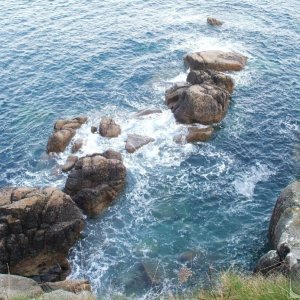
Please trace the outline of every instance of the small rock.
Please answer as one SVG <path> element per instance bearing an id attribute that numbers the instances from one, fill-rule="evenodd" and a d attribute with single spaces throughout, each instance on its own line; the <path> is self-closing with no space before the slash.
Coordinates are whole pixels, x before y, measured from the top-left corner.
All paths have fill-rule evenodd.
<path id="1" fill-rule="evenodd" d="M 247 61 L 247 57 L 235 52 L 226 52 L 218 50 L 207 50 L 209 51 L 196 52 L 185 56 L 184 61 L 185 65 L 192 70 L 204 70 L 225 71 L 238 71 L 242 70 L 245 66 Z"/>
<path id="2" fill-rule="evenodd" d="M 277 270 L 279 269 L 282 263 L 280 258 L 276 250 L 270 250 L 270 251 L 261 257 L 257 263 L 255 269 L 254 268 L 254 273 L 260 273 L 264 275 L 268 274 L 272 271 Z"/>
<path id="3" fill-rule="evenodd" d="M 126 152 L 132 153 L 134 152 L 143 146 L 149 143 L 154 141 L 154 139 L 150 137 L 147 137 L 135 134 L 129 134 L 126 141 L 125 148 L 128 151 Z"/>
<path id="4" fill-rule="evenodd" d="M 63 165 L 62 170 L 63 172 L 67 172 L 71 170 L 74 166 L 78 160 L 78 157 L 74 155 L 70 155 L 67 159 L 66 163 Z"/>
<path id="5" fill-rule="evenodd" d="M 93 126 L 91 128 L 91 133 L 96 133 L 97 131 L 97 127 Z"/>
<path id="6" fill-rule="evenodd" d="M 178 261 L 182 262 L 183 263 L 190 262 L 192 261 L 201 254 L 199 251 L 195 250 L 190 250 L 185 252 L 184 252 L 178 257 Z"/>
<path id="7" fill-rule="evenodd" d="M 79 117 L 69 120 L 58 120 L 54 125 L 54 130 L 53 134 L 49 137 L 47 145 L 47 153 L 53 153 L 51 152 L 58 153 L 63 152 L 69 144 L 71 140 L 75 135 L 76 133 L 76 129 L 80 128 L 87 120 L 87 117 Z"/>
<path id="8" fill-rule="evenodd" d="M 217 19 L 212 17 L 208 17 L 207 19 L 207 23 L 212 26 L 220 26 L 224 23 L 221 21 L 217 20 Z"/>
<path id="9" fill-rule="evenodd" d="M 100 135 L 104 137 L 110 137 L 110 138 L 119 136 L 121 132 L 121 127 L 117 124 L 116 124 L 114 120 L 110 118 L 104 117 L 101 121 L 100 123 L 99 130 Z"/>
<path id="10" fill-rule="evenodd" d="M 71 152 L 74 153 L 78 152 L 81 148 L 83 144 L 83 140 L 81 139 L 79 139 L 75 141 L 71 149 Z"/>
<path id="11" fill-rule="evenodd" d="M 135 115 L 134 113 L 134 117 L 138 117 L 136 118 L 152 114 L 162 113 L 162 110 L 153 108 L 154 109 L 146 109 L 138 111 Z"/>
<path id="12" fill-rule="evenodd" d="M 214 130 L 212 127 L 200 128 L 196 126 L 193 126 L 188 128 L 188 133 L 186 137 L 186 141 L 189 143 L 191 143 L 201 141 L 206 141 L 211 138 L 212 134 L 213 134 Z"/>

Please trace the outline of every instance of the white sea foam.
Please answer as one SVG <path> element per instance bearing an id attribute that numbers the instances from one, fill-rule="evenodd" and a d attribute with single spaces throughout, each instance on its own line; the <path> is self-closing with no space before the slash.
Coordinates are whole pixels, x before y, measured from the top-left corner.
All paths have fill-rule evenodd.
<path id="1" fill-rule="evenodd" d="M 275 171 L 269 170 L 268 166 L 258 163 L 257 163 L 253 166 L 252 166 L 247 170 L 239 175 L 233 182 L 234 188 L 235 186 L 236 193 L 244 196 L 250 199 L 251 198 L 253 197 L 255 189 L 257 183 L 265 181 L 267 181 L 270 176 L 275 174 Z"/>

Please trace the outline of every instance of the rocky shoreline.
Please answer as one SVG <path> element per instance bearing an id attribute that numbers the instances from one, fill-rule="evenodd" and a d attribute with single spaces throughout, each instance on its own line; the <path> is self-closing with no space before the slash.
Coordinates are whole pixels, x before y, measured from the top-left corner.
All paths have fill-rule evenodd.
<path id="1" fill-rule="evenodd" d="M 48 140 L 46 151 L 50 156 L 63 153 L 70 144 L 73 154 L 68 157 L 61 169 L 68 176 L 63 190 L 53 187 L 38 188 L 26 187 L 8 187 L 0 189 L 0 274 L 0 284 L 11 298 L 19 295 L 44 299 L 54 299 L 68 296 L 72 299 L 93 299 L 90 284 L 85 280 L 65 280 L 71 271 L 67 257 L 72 246 L 80 239 L 84 224 L 85 215 L 92 217 L 99 215 L 120 196 L 126 185 L 127 171 L 120 153 L 110 149 L 102 153 L 96 153 L 80 157 L 76 155 L 84 144 L 84 140 L 74 140 L 76 130 L 88 121 L 87 117 L 79 116 L 71 119 L 57 120 L 54 125 L 53 131 Z M 239 71 L 246 67 L 247 57 L 238 53 L 211 50 L 187 54 L 184 58 L 184 64 L 189 71 L 186 81 L 175 84 L 165 92 L 165 104 L 172 112 L 177 122 L 186 125 L 187 134 L 174 137 L 174 142 L 183 143 L 206 142 L 215 135 L 214 126 L 222 121 L 228 110 L 234 88 L 234 81 L 228 72 Z M 300 183 L 296 182 L 284 190 L 274 209 L 270 224 L 270 239 L 273 249 L 261 258 L 254 271 L 266 274 L 276 271 L 287 273 L 289 269 L 298 267 L 300 241 L 298 220 L 300 204 Z M 101 138 L 114 139 L 122 133 L 122 126 L 118 124 L 110 117 L 104 116 L 100 121 L 98 126 L 91 126 L 91 132 Z M 124 149 L 131 154 L 150 143 L 155 142 L 153 137 L 139 135 L 133 132 L 124 141 Z M 160 114 L 161 110 L 148 108 L 133 115 L 136 119 L 153 114 Z M 153 285 L 154 279 L 144 264 L 141 269 L 148 281 Z M 213 26 L 220 26 L 224 23 L 213 18 L 208 18 L 207 23 Z M 17 290 L 18 286 L 22 287 L 23 291 Z"/>

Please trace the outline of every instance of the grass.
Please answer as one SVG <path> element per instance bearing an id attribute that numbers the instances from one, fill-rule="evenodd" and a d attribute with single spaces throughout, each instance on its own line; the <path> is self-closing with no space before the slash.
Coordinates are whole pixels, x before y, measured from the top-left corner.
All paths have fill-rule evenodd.
<path id="1" fill-rule="evenodd" d="M 290 299 L 289 286 L 289 279 L 281 275 L 266 277 L 255 275 L 244 275 L 237 273 L 224 272 L 220 278 L 220 282 L 218 286 L 209 290 L 196 291 L 189 295 L 185 295 L 178 297 L 172 297 L 175 299 L 216 300 L 285 300 Z"/>

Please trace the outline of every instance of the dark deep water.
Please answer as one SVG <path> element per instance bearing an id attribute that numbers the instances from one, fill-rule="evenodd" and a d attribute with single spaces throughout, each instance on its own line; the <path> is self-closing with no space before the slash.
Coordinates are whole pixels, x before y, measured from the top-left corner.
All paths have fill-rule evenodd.
<path id="1" fill-rule="evenodd" d="M 0 187 L 11 185 L 45 186 L 50 185 L 63 186 L 67 176 L 56 173 L 56 164 L 64 161 L 70 151 L 50 161 L 45 155 L 45 147 L 54 121 L 59 118 L 87 114 L 91 122 L 78 131 L 78 136 L 85 136 L 87 140 L 81 154 L 105 151 L 109 147 L 122 152 L 129 173 L 126 191 L 113 206 L 97 219 L 87 221 L 84 239 L 77 243 L 70 255 L 73 268 L 72 277 L 86 277 L 91 280 L 95 292 L 110 299 L 113 294 L 126 293 L 129 297 L 152 298 L 154 292 L 141 281 L 140 262 L 150 261 L 163 279 L 161 295 L 167 290 L 181 290 L 203 282 L 207 279 L 206 273 L 210 265 L 219 270 L 231 267 L 251 271 L 257 259 L 266 250 L 268 223 L 273 206 L 281 190 L 299 175 L 299 161 L 295 158 L 298 142 L 300 107 L 299 65 L 300 61 L 300 4 L 297 0 L 279 1 L 176 1 L 57 0 L 45 1 L 5 0 L 0 5 Z M 173 136 L 184 127 L 175 123 L 172 115 L 164 105 L 164 90 L 173 82 L 184 80 L 186 75 L 182 60 L 184 53 L 208 49 L 235 50 L 250 57 L 245 71 L 235 74 L 236 87 L 229 110 L 214 139 L 207 143 L 181 146 L 173 143 Z M 112 116 L 122 127 L 123 135 L 110 141 L 90 133 L 90 125 L 97 125 L 103 115 Z M 124 143 L 127 133 L 140 133 L 154 137 L 156 141 L 132 155 L 125 154 Z M 186 264 L 178 260 L 180 254 L 192 250 L 198 255 L 189 266 L 193 274 L 187 284 L 179 285 L 177 273 Z M 137 120 L 130 117 L 136 110 L 147 107 L 160 107 L 164 113 Z M 207 26 L 206 16 L 217 16 L 226 22 L 220 29 Z"/>

